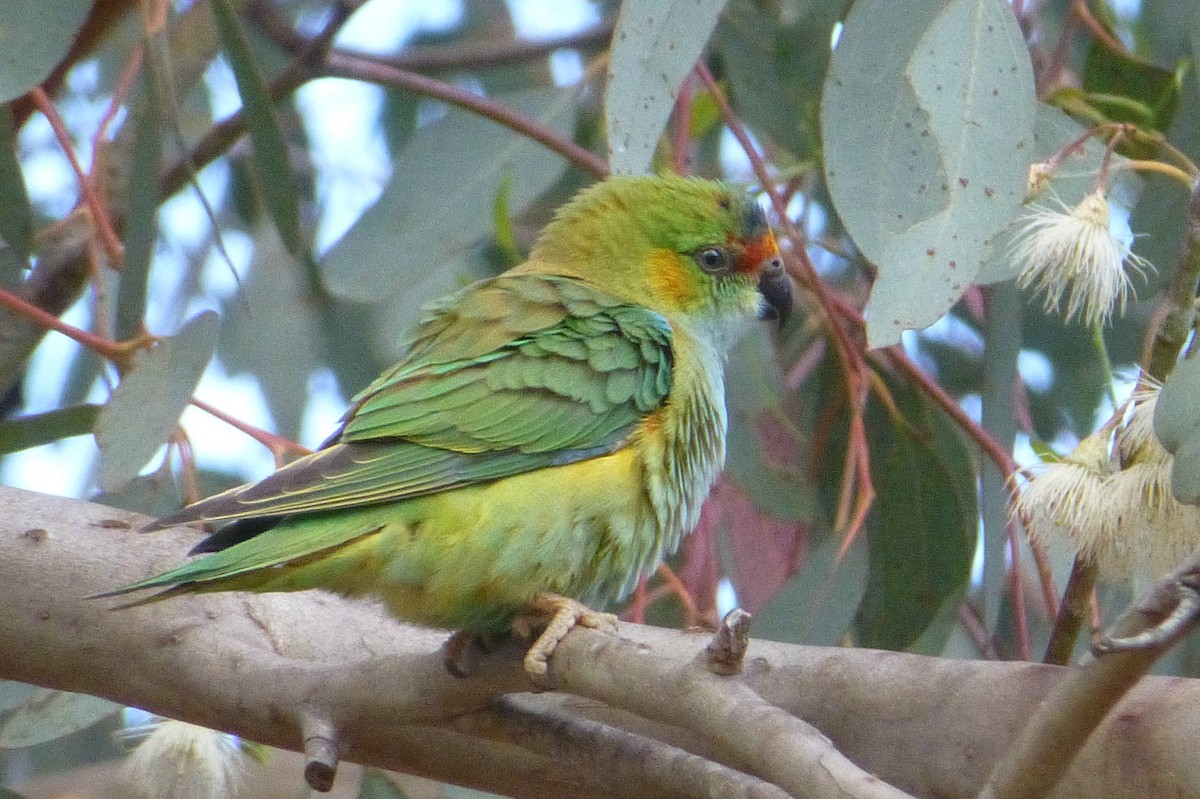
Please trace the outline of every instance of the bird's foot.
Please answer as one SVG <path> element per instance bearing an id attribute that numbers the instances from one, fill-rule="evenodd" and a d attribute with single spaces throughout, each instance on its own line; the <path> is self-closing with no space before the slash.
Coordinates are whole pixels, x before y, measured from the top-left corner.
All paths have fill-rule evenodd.
<path id="1" fill-rule="evenodd" d="M 531 637 L 532 631 L 549 617 L 549 622 L 527 652 L 524 659 L 524 669 L 537 682 L 542 682 L 548 670 L 548 661 L 558 644 L 574 626 L 580 625 L 613 635 L 617 633 L 617 615 L 594 611 L 576 600 L 549 592 L 539 592 L 535 596 L 528 613 L 519 617 L 514 621 L 513 628 L 518 635 L 527 638 Z"/>

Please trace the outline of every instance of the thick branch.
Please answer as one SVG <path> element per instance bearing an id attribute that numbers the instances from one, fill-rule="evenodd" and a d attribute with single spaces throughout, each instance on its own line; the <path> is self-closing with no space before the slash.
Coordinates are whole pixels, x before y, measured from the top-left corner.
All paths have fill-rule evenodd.
<path id="1" fill-rule="evenodd" d="M 752 793 L 771 789 L 725 770 L 759 774 L 773 756 L 755 747 L 773 745 L 756 719 L 727 718 L 726 730 L 714 730 L 701 712 L 687 712 L 689 681 L 657 682 L 663 673 L 688 674 L 709 636 L 622 624 L 623 642 L 584 629 L 569 634 L 552 661 L 552 674 L 583 693 L 586 681 L 605 674 L 621 685 L 585 690 L 605 694 L 606 703 L 554 693 L 497 701 L 498 695 L 531 688 L 517 660 L 485 657 L 476 676 L 462 681 L 445 673 L 438 650 L 445 634 L 395 623 L 370 604 L 349 602 L 316 592 L 255 597 L 235 594 L 179 598 L 148 607 L 111 611 L 108 601 L 81 598 L 178 562 L 195 537 L 181 529 L 146 535 L 132 531 L 142 517 L 91 504 L 0 488 L 0 677 L 91 693 L 285 748 L 302 749 L 305 718 L 325 719 L 335 728 L 343 758 L 520 796 L 633 796 L 671 776 L 668 770 L 653 771 L 654 758 L 667 753 L 681 773 L 671 795 L 686 796 L 691 786 L 740 785 Z M 1038 664 L 953 661 L 874 651 L 799 647 L 752 640 L 742 676 L 707 676 L 709 695 L 729 709 L 743 690 L 818 728 L 858 767 L 916 796 L 963 797 L 975 795 L 1001 753 L 1067 671 Z M 1074 760 L 1053 797 L 1197 796 L 1200 772 L 1192 744 L 1200 730 L 1200 681 L 1148 677 L 1132 690 Z M 576 742 L 592 737 L 646 757 L 641 779 L 614 783 L 598 772 L 584 745 L 555 746 L 525 727 L 543 714 Z M 649 705 L 663 700 L 621 698 L 639 692 L 675 700 L 679 726 L 632 713 L 657 714 Z"/>

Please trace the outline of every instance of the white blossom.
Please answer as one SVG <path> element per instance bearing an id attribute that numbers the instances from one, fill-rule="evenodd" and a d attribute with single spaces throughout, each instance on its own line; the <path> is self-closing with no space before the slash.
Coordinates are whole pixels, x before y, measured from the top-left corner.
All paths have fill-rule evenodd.
<path id="1" fill-rule="evenodd" d="M 243 756 L 234 740 L 229 736 L 213 730 L 179 721 L 168 719 L 155 724 L 150 734 L 128 757 L 122 771 L 129 796 L 138 799 L 231 799 L 237 795 L 243 766 Z"/>
<path id="2" fill-rule="evenodd" d="M 1131 252 L 1129 243 L 1120 239 L 1111 232 L 1109 203 L 1101 191 L 1088 194 L 1077 206 L 1069 207 L 1055 197 L 1050 198 L 1058 207 L 1032 205 L 1014 239 L 1010 253 L 1014 267 L 1018 270 L 1017 285 L 1044 293 L 1046 310 L 1064 314 L 1067 322 L 1077 317 L 1088 326 L 1105 324 L 1115 310 L 1123 314 L 1131 289 L 1130 271 L 1141 277 L 1150 264 Z"/>

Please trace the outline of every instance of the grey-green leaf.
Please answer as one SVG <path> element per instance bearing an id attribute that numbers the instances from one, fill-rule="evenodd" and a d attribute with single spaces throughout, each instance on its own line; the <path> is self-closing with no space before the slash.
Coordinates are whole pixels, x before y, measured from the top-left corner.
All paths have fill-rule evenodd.
<path id="1" fill-rule="evenodd" d="M 0 748 L 22 748 L 54 740 L 90 726 L 121 710 L 121 705 L 93 696 L 40 688 L 36 688 L 18 705 L 0 715 Z"/>
<path id="2" fill-rule="evenodd" d="M 215 347 L 219 323 L 217 315 L 209 310 L 190 319 L 177 335 L 161 339 L 124 378 L 100 413 L 94 431 L 100 454 L 97 479 L 102 491 L 114 490 L 133 478 L 166 440 L 187 405 Z"/>
<path id="3" fill-rule="evenodd" d="M 396 295 L 410 296 L 414 285 L 421 286 L 422 302 L 445 292 L 454 278 L 446 264 L 463 263 L 471 248 L 493 233 L 492 202 L 503 174 L 514 175 L 509 201 L 512 214 L 518 215 L 560 178 L 566 162 L 531 140 L 478 115 L 453 109 L 445 117 L 418 130 L 396 159 L 395 172 L 379 198 L 321 260 L 321 272 L 330 291 L 341 298 L 378 304 Z M 573 126 L 572 94 L 568 89 L 534 90 L 500 98 L 500 102 L 568 137 Z"/>
<path id="4" fill-rule="evenodd" d="M 35 2 L 10 2 L 4 4 L 4 12 L 0 16 L 0 103 L 5 103 L 24 94 L 42 82 L 67 53 L 90 12 L 93 3 L 86 0 L 39 0 Z"/>
<path id="5" fill-rule="evenodd" d="M 822 136 L 826 157 L 826 177 L 835 206 L 859 249 L 879 268 L 867 311 L 870 346 L 895 344 L 903 330 L 932 324 L 966 291 L 989 256 L 993 236 L 1006 226 L 1023 199 L 1032 145 L 1035 97 L 1028 52 L 1009 5 L 1002 0 L 916 0 L 899 4 L 889 0 L 861 0 L 852 7 L 830 65 L 822 106 Z"/>
<path id="6" fill-rule="evenodd" d="M 669 117 L 680 87 L 695 64 L 716 25 L 726 0 L 627 0 L 622 5 L 613 36 L 605 104 L 605 115 L 608 133 L 610 167 L 615 174 L 643 174 L 649 172 L 657 144 Z"/>
<path id="7" fill-rule="evenodd" d="M 1180 361 L 1158 395 L 1153 422 L 1155 433 L 1164 447 L 1174 455 L 1171 478 L 1173 494 L 1179 501 L 1190 504 L 1200 503 L 1200 403 L 1196 402 L 1200 394 L 1200 358 L 1192 357 Z"/>
<path id="8" fill-rule="evenodd" d="M 0 421 L 0 454 L 15 452 L 66 438 L 91 432 L 101 407 L 93 404 L 79 404 L 42 413 L 16 417 Z"/>
<path id="9" fill-rule="evenodd" d="M 754 635 L 765 639 L 822 646 L 837 645 L 854 620 L 866 589 L 868 570 L 867 544 L 864 536 L 858 536 L 844 554 L 838 554 L 844 542 L 840 537 L 831 535 L 807 555 L 800 571 L 792 576 L 782 589 L 754 619 Z"/>
<path id="10" fill-rule="evenodd" d="M 211 0 L 213 15 L 238 86 L 248 131 L 253 147 L 256 172 L 262 183 L 264 200 L 288 251 L 294 255 L 302 255 L 306 250 L 299 222 L 299 200 L 288 154 L 289 149 L 265 81 L 235 14 L 229 0 Z"/>

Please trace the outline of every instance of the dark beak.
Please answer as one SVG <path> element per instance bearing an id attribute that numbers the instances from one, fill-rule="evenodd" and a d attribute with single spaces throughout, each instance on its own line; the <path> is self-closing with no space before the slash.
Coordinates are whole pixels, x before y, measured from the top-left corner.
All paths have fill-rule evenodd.
<path id="1" fill-rule="evenodd" d="M 760 313 L 760 318 L 765 320 L 778 319 L 781 328 L 790 315 L 793 304 L 792 282 L 784 267 L 782 259 L 779 255 L 774 255 L 762 266 L 758 289 L 767 302 Z"/>

